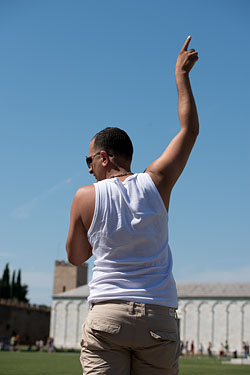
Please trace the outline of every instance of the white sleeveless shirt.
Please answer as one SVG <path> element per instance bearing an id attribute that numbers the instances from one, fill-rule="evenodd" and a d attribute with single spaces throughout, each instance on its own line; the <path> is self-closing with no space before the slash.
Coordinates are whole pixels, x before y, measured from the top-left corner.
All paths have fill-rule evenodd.
<path id="1" fill-rule="evenodd" d="M 115 299 L 154 304 L 177 308 L 177 295 L 175 282 L 172 273 L 172 256 L 168 241 L 168 215 L 161 197 L 149 174 L 145 173 L 139 173 L 128 177 L 123 182 L 116 178 L 102 180 L 94 184 L 96 197 L 94 216 L 88 232 L 88 237 L 95 258 L 92 281 L 89 283 L 90 295 L 88 299 L 89 303 Z"/>

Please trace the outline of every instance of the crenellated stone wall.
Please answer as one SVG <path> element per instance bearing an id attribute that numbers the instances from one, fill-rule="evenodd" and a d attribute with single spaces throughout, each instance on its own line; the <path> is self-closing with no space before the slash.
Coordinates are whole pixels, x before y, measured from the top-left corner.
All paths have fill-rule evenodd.
<path id="1" fill-rule="evenodd" d="M 35 305 L 31 305 L 24 303 L 20 303 L 9 300 L 0 300 L 0 335 L 8 339 L 12 336 L 13 332 L 20 335 L 21 340 L 21 344 L 35 344 L 36 341 L 42 339 L 47 340 L 49 334 L 50 314 L 50 308 L 45 306 L 43 307 Z"/>

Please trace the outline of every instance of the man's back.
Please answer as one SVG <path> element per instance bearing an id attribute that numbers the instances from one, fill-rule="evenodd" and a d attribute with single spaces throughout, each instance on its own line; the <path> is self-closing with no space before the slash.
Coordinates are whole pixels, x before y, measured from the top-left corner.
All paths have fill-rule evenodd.
<path id="1" fill-rule="evenodd" d="M 89 303 L 97 302 L 102 300 L 119 299 L 160 305 L 177 308 L 177 297 L 175 284 L 172 274 L 172 257 L 168 242 L 168 215 L 162 199 L 149 174 L 141 173 L 127 177 L 122 183 L 118 178 L 106 179 L 95 184 L 96 197 L 94 217 L 88 233 L 88 237 L 95 259 L 92 280 L 90 284 L 90 292 Z"/>

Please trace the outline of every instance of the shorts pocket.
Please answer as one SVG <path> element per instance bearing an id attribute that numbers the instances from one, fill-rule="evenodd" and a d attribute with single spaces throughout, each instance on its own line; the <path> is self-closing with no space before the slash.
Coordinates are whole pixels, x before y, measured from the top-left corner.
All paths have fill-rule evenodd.
<path id="1" fill-rule="evenodd" d="M 164 341 L 177 342 L 178 340 L 178 334 L 176 332 L 162 331 L 156 330 L 154 331 L 150 331 L 150 333 L 151 337 L 155 339 L 160 341 Z"/>
<path id="2" fill-rule="evenodd" d="M 103 321 L 101 320 L 93 319 L 89 325 L 90 328 L 94 331 L 99 332 L 103 332 L 111 334 L 116 334 L 120 332 L 121 326 L 119 323 L 107 321 L 107 320 Z"/>
<path id="3" fill-rule="evenodd" d="M 173 369 L 173 374 L 176 373 L 174 370 L 175 368 L 177 372 L 178 365 L 179 349 L 179 341 L 178 332 L 172 332 L 161 330 L 151 330 L 149 331 L 151 338 L 151 346 L 148 353 L 148 358 L 150 358 L 150 363 L 155 366 L 164 369 Z"/>
<path id="4" fill-rule="evenodd" d="M 110 321 L 96 318 L 97 319 L 91 319 L 87 320 L 86 324 L 83 331 L 83 335 L 84 347 L 85 347 L 91 350 L 109 349 L 118 344 L 120 335 L 118 335 L 121 329 L 121 324 L 114 321 Z"/>

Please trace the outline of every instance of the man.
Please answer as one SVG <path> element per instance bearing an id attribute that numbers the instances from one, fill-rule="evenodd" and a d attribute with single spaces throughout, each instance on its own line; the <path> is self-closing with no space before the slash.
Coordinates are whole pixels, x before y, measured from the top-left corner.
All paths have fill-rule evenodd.
<path id="1" fill-rule="evenodd" d="M 74 266 L 85 262 L 93 253 L 95 261 L 89 296 L 90 310 L 83 326 L 81 359 L 83 374 L 106 375 L 178 375 L 179 337 L 176 319 L 177 298 L 175 282 L 172 275 L 172 258 L 169 246 L 167 225 L 170 196 L 173 187 L 185 166 L 198 134 L 199 128 L 198 117 L 189 79 L 189 74 L 198 57 L 197 51 L 187 48 L 192 37 L 188 37 L 178 56 L 175 71 L 179 102 L 178 109 L 181 128 L 179 132 L 159 158 L 147 167 L 144 173 L 133 174 L 130 169 L 133 151 L 133 146 L 127 134 L 119 128 L 107 128 L 97 134 L 90 143 L 89 155 L 86 159 L 89 169 L 89 173 L 93 174 L 98 182 L 93 185 L 81 187 L 77 192 L 72 203 L 69 233 L 66 246 L 69 260 Z"/>

